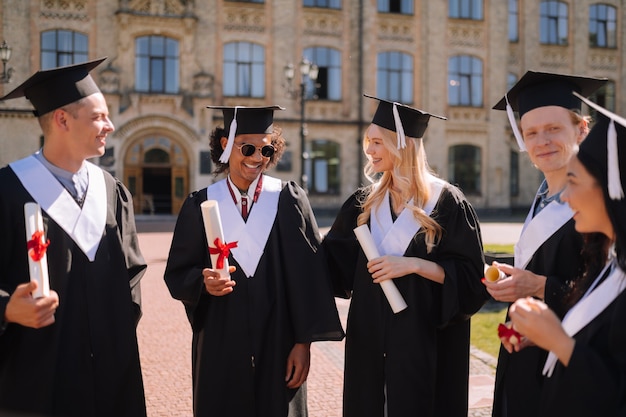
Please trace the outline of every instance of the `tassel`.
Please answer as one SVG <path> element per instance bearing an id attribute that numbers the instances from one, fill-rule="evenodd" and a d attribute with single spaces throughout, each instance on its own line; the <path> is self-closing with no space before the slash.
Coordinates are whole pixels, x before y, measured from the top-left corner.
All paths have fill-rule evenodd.
<path id="1" fill-rule="evenodd" d="M 397 136 L 398 140 L 397 149 L 402 149 L 406 148 L 406 139 L 402 123 L 399 114 L 397 107 L 398 103 L 393 102 L 393 112 L 394 120 L 396 128 Z"/>
<path id="2" fill-rule="evenodd" d="M 624 193 L 621 184 L 618 149 L 617 142 L 617 134 L 613 119 L 609 124 L 607 135 L 607 176 L 608 182 L 607 187 L 610 198 L 614 200 L 620 200 L 624 198 Z"/>
<path id="3" fill-rule="evenodd" d="M 234 110 L 234 116 L 229 128 L 229 134 L 226 146 L 219 160 L 221 163 L 226 164 L 228 163 L 232 150 L 234 143 L 234 139 L 236 134 L 237 124 L 237 110 L 243 106 L 236 106 Z"/>
<path id="4" fill-rule="evenodd" d="M 527 151 L 523 139 L 522 135 L 518 127 L 511 105 L 509 103 L 507 94 L 505 95 L 506 105 L 506 112 L 511 126 L 518 145 L 521 152 Z"/>

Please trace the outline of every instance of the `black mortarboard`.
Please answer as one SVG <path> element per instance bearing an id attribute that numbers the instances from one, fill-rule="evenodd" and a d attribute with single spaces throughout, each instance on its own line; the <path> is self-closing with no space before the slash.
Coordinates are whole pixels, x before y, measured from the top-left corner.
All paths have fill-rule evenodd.
<path id="1" fill-rule="evenodd" d="M 626 184 L 626 119 L 602 107 L 579 95 L 580 99 L 589 106 L 597 110 L 597 121 L 579 147 L 578 158 L 589 170 L 599 173 L 604 184 L 602 184 L 610 198 L 614 200 L 622 200 L 624 196 L 622 184 Z M 620 165 L 624 166 L 623 170 Z"/>
<path id="2" fill-rule="evenodd" d="M 571 93 L 574 91 L 584 96 L 590 95 L 607 82 L 607 78 L 595 78 L 553 73 L 527 71 L 518 81 L 493 108 L 497 110 L 506 110 L 517 141 L 521 150 L 526 150 L 521 134 L 518 130 L 513 111 L 517 111 L 520 118 L 527 112 L 539 107 L 550 106 L 558 106 L 569 110 L 576 109 L 581 110 L 581 102 Z"/>
<path id="3" fill-rule="evenodd" d="M 93 61 L 45 70 L 41 70 L 37 72 L 12 91 L 0 99 L 0 101 L 23 97 L 27 98 L 35 108 L 35 115 L 40 116 L 92 94 L 101 92 L 89 72 L 107 58 L 105 57 Z"/>
<path id="4" fill-rule="evenodd" d="M 623 241 L 626 237 L 626 202 L 623 189 L 626 184 L 626 119 L 611 112 L 579 95 L 583 102 L 597 111 L 597 121 L 579 147 L 577 158 L 598 181 L 608 199 L 605 200 L 605 205 L 618 240 Z"/>
<path id="5" fill-rule="evenodd" d="M 365 97 L 375 99 L 379 101 L 378 107 L 373 117 L 372 123 L 384 128 L 398 133 L 398 148 L 405 148 L 404 136 L 416 138 L 422 138 L 427 127 L 430 116 L 445 120 L 448 118 L 433 114 L 398 103 L 389 101 L 364 94 Z"/>
<path id="6" fill-rule="evenodd" d="M 238 106 L 234 107 L 224 106 L 208 106 L 208 108 L 222 110 L 224 119 L 224 128 L 228 136 L 228 142 L 226 147 L 220 158 L 221 163 L 227 163 L 231 152 L 234 141 L 234 137 L 239 134 L 248 134 L 271 133 L 273 129 L 273 114 L 275 110 L 284 110 L 284 107 L 276 106 L 252 107 Z"/>

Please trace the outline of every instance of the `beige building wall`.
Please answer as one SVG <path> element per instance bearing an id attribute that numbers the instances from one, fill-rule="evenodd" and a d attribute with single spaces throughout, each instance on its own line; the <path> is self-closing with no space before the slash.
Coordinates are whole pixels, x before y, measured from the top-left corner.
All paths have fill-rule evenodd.
<path id="1" fill-rule="evenodd" d="M 60 28 L 88 35 L 90 59 L 108 55 L 108 60 L 93 73 L 108 101 L 116 131 L 107 139 L 111 154 L 97 162 L 134 188 L 140 211 L 149 210 L 141 190 L 149 174 L 170 182 L 173 214 L 186 194 L 216 180 L 211 174 L 201 173 L 202 155 L 209 151 L 208 137 L 213 128 L 221 124 L 221 113 L 205 108 L 209 105 L 282 105 L 287 111 L 276 113 L 276 123 L 282 127 L 292 159 L 290 171 L 271 171 L 272 176 L 300 181 L 300 99 L 287 96 L 283 68 L 288 63 L 298 64 L 306 47 L 331 47 L 341 52 L 341 101 L 306 100 L 307 141 L 325 139 L 340 144 L 340 193 L 332 195 L 310 195 L 313 208 L 334 211 L 363 182 L 361 137 L 376 107 L 376 101 L 362 98 L 362 93 L 376 94 L 376 60 L 378 52 L 401 51 L 414 57 L 414 106 L 449 118 L 446 122 L 432 119 L 424 140 L 431 167 L 446 180 L 449 175 L 449 149 L 456 145 L 473 145 L 481 150 L 480 193 L 467 195 L 477 209 L 488 211 L 528 207 L 542 178 L 523 153 L 519 155 L 519 194 L 510 195 L 511 153 L 517 150 L 504 112 L 490 110 L 506 91 L 508 73 L 521 77 L 527 69 L 609 77 L 616 85 L 616 111 L 623 114 L 624 42 L 625 1 L 601 0 L 618 8 L 618 49 L 589 48 L 587 29 L 590 0 L 565 1 L 569 10 L 569 46 L 540 45 L 539 38 L 539 0 L 519 0 L 519 42 L 508 41 L 508 0 L 483 0 L 483 20 L 448 19 L 448 0 L 414 0 L 414 14 L 378 13 L 376 0 L 342 0 L 341 9 L 302 7 L 302 0 L 265 0 L 264 4 L 221 0 L 0 0 L 0 40 L 5 39 L 14 50 L 8 66 L 14 69 L 12 83 L 0 85 L 0 94 L 4 95 L 40 68 L 40 32 Z M 148 35 L 165 36 L 179 41 L 180 89 L 179 94 L 146 94 L 135 91 L 135 38 Z M 223 97 L 223 44 L 234 41 L 255 42 L 265 47 L 265 98 Z M 0 103 L 0 166 L 32 153 L 41 145 L 41 133 L 28 101 L 21 99 Z M 448 105 L 448 59 L 455 55 L 470 55 L 483 61 L 483 107 L 454 107 Z M 140 163 L 150 149 L 159 149 L 169 155 L 168 167 Z M 297 88 L 300 80 L 297 74 L 293 87 Z"/>

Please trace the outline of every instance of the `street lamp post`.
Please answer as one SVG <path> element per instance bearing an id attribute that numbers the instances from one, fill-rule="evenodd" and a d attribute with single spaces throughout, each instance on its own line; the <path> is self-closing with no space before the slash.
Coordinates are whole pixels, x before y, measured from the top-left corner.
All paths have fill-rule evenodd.
<path id="1" fill-rule="evenodd" d="M 0 46 L 0 59 L 3 64 L 3 71 L 0 77 L 0 83 L 10 83 L 13 71 L 13 68 L 7 68 L 7 63 L 11 57 L 12 49 L 8 45 L 4 39 Z"/>
<path id="2" fill-rule="evenodd" d="M 300 165 L 301 171 L 300 178 L 300 182 L 303 189 L 308 193 L 308 179 L 306 173 L 306 161 L 308 158 L 308 154 L 306 150 L 306 142 L 307 130 L 305 110 L 307 79 L 315 83 L 318 77 L 319 69 L 316 65 L 312 63 L 305 58 L 299 63 L 299 71 L 301 76 L 300 80 L 299 93 L 291 87 L 295 74 L 295 70 L 293 64 L 287 64 L 284 69 L 285 75 L 288 82 L 287 86 L 288 90 L 288 95 L 294 98 L 299 95 L 300 103 Z"/>

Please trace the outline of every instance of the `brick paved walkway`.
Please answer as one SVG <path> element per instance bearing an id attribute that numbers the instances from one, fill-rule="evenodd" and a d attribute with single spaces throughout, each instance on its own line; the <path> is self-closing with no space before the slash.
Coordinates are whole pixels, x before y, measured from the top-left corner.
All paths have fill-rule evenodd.
<path id="1" fill-rule="evenodd" d="M 148 265 L 148 270 L 142 282 L 143 317 L 138 328 L 138 333 L 148 411 L 148 417 L 192 417 L 191 370 L 190 361 L 191 331 L 181 303 L 171 298 L 163 280 L 163 273 L 172 233 L 164 232 L 151 233 L 139 233 L 140 244 Z M 343 342 L 319 342 L 312 345 L 311 371 L 308 380 L 308 400 L 310 417 L 340 417 L 343 374 Z M 483 352 L 472 350 L 470 385 L 470 417 L 482 417 L 491 415 L 491 402 L 493 386 L 494 360 Z M 344 325 L 350 301 L 337 299 L 337 303 Z M 145 226 L 138 224 L 139 231 L 146 230 Z M 157 226 L 152 229 L 160 230 Z"/>

